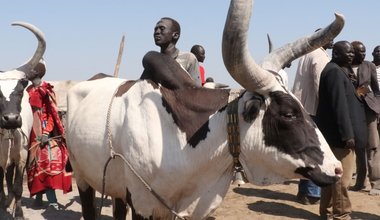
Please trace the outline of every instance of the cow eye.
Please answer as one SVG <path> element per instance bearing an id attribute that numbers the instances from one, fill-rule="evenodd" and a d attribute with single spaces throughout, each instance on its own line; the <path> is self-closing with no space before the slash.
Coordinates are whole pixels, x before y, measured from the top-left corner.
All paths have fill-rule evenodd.
<path id="1" fill-rule="evenodd" d="M 296 115 L 294 113 L 290 112 L 285 112 L 287 113 L 282 114 L 282 117 L 286 118 L 288 120 L 292 119 L 296 119 Z"/>

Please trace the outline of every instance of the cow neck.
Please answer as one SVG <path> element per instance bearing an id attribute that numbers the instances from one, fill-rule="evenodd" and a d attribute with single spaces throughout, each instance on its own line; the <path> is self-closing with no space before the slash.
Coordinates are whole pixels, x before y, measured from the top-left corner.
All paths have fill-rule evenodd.
<path id="1" fill-rule="evenodd" d="M 241 151 L 240 146 L 240 132 L 239 128 L 238 111 L 238 104 L 239 98 L 242 93 L 242 90 L 237 90 L 231 89 L 229 95 L 227 110 L 227 123 L 228 141 L 229 151 L 233 157 L 234 167 L 236 167 L 240 166 L 239 157 Z"/>
<path id="2" fill-rule="evenodd" d="M 112 96 L 108 107 L 106 119 L 106 123 L 107 139 L 108 145 L 110 152 L 110 156 L 106 162 L 103 171 L 102 184 L 101 199 L 101 203 L 99 213 L 100 215 L 102 209 L 104 198 L 105 200 L 105 180 L 107 168 L 111 160 L 117 157 L 121 158 L 123 160 L 130 170 L 152 194 L 158 200 L 174 215 L 176 219 L 185 220 L 185 218 L 180 216 L 174 209 L 170 207 L 160 195 L 156 192 L 154 190 L 148 183 L 137 171 L 127 159 L 123 154 L 114 151 L 112 140 L 112 133 L 110 125 L 111 119 L 111 112 L 114 99 L 118 95 L 120 95 L 120 87 L 125 86 L 127 87 L 127 91 L 135 82 L 134 81 L 128 82 L 121 82 L 114 92 Z"/>

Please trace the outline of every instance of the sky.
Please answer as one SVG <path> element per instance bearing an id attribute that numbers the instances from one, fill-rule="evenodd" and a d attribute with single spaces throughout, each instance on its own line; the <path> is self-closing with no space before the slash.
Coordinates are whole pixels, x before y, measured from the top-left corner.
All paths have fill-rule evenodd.
<path id="1" fill-rule="evenodd" d="M 224 25 L 230 1 L 226 0 L 193 0 L 189 1 L 173 0 L 114 0 L 110 1 L 92 0 L 79 0 L 52 1 L 42 0 L 26 1 L 15 0 L 11 1 L 0 1 L 0 70 L 8 70 L 16 68 L 26 62 L 33 54 L 37 46 L 37 40 L 31 32 L 19 26 L 11 26 L 11 22 L 22 21 L 30 23 L 38 27 L 45 35 L 47 47 L 44 57 L 47 64 L 47 72 L 44 80 L 85 80 L 100 72 L 113 75 L 122 36 L 125 35 L 125 46 L 119 73 L 119 77 L 129 79 L 138 79 L 143 70 L 141 61 L 145 53 L 152 50 L 159 51 L 153 40 L 153 29 L 158 20 L 162 17 L 171 17 L 177 20 L 181 26 L 181 35 L 176 47 L 183 51 L 189 51 L 194 44 L 203 45 L 206 51 L 206 58 L 204 64 L 206 72 L 206 77 L 213 77 L 215 81 L 227 84 L 234 88 L 240 87 L 231 77 L 224 66 L 221 51 L 221 42 Z M 380 0 L 364 0 L 360 1 L 346 0 L 257 0 L 254 4 L 248 37 L 248 44 L 251 54 L 257 63 L 268 53 L 267 33 L 271 36 L 274 48 L 278 47 L 313 33 L 317 28 L 327 26 L 335 19 L 334 12 L 342 13 L 345 18 L 345 27 L 335 40 L 361 41 L 367 46 L 367 54 L 366 59 L 372 60 L 372 51 L 375 46 L 380 44 L 379 12 Z M 285 69 L 289 76 L 289 86 L 292 87 L 297 66 L 299 60 L 294 60 L 290 69 Z"/>

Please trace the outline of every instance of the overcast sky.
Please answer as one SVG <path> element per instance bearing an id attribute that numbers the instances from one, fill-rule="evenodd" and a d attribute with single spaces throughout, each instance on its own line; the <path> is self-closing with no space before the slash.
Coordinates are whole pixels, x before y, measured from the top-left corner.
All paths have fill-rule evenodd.
<path id="1" fill-rule="evenodd" d="M 157 21 L 162 17 L 171 17 L 177 20 L 181 25 L 182 31 L 180 39 L 177 45 L 179 49 L 189 51 L 193 44 L 202 44 L 206 50 L 206 59 L 204 64 L 206 71 L 206 76 L 211 76 L 217 81 L 228 84 L 234 87 L 240 87 L 230 76 L 224 66 L 221 53 L 221 41 L 224 24 L 229 4 L 228 0 L 193 0 L 189 1 L 173 0 L 138 0 L 134 1 L 124 0 L 101 1 L 97 0 L 81 0 L 49 1 L 45 0 L 23 1 L 15 0 L 11 1 L 1 1 L 0 32 L 0 70 L 6 70 L 18 67 L 23 63 L 34 53 L 36 46 L 36 38 L 26 29 L 10 25 L 15 21 L 23 21 L 31 23 L 38 27 L 44 32 L 47 42 L 45 57 L 47 64 L 46 80 L 86 80 L 96 73 L 103 72 L 109 74 L 113 74 L 121 38 L 126 36 L 123 56 L 119 76 L 128 79 L 137 79 L 142 71 L 141 59 L 147 51 L 158 50 L 153 41 L 153 29 Z M 361 40 L 367 47 L 367 59 L 372 60 L 372 51 L 375 46 L 380 44 L 379 12 L 380 1 L 376 0 L 347 1 L 339 0 L 291 0 L 287 1 L 279 0 L 258 0 L 254 5 L 249 36 L 249 47 L 254 58 L 258 63 L 268 52 L 266 34 L 269 33 L 276 48 L 304 36 L 312 34 L 316 28 L 328 26 L 334 19 L 334 11 L 343 14 L 346 19 L 346 24 L 343 30 L 336 40 Z M 289 84 L 292 86 L 298 60 L 296 60 L 290 69 L 286 69 L 289 75 Z"/>

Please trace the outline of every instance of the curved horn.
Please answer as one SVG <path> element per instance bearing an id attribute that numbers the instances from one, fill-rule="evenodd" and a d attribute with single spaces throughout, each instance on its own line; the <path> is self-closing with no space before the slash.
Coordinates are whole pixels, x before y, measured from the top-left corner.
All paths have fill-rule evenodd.
<path id="1" fill-rule="evenodd" d="M 249 91 L 255 91 L 259 90 L 266 91 L 271 91 L 280 86 L 273 74 L 269 74 L 269 72 L 261 68 L 254 60 L 249 52 L 247 42 L 247 35 L 253 2 L 252 0 L 232 0 L 229 9 L 223 33 L 222 48 L 223 61 L 230 75 L 243 87 Z"/>
<path id="2" fill-rule="evenodd" d="M 310 36 L 304 37 L 292 43 L 287 44 L 275 50 L 264 58 L 261 64 L 262 68 L 276 72 L 283 68 L 283 64 L 289 63 L 298 58 L 316 49 L 325 45 L 336 37 L 340 33 L 344 26 L 344 19 L 343 15 L 335 13 L 335 20 L 329 25 L 323 29 L 316 32 Z"/>
<path id="3" fill-rule="evenodd" d="M 270 54 L 273 50 L 273 45 L 270 37 L 268 33 L 267 36 L 267 37 L 269 49 L 269 52 Z"/>
<path id="4" fill-rule="evenodd" d="M 46 49 L 46 43 L 44 35 L 38 28 L 31 24 L 24 22 L 15 22 L 11 24 L 14 26 L 20 26 L 25 28 L 31 31 L 36 37 L 38 41 L 38 45 L 36 50 L 34 54 L 27 63 L 16 69 L 23 72 L 24 72 L 28 78 L 28 76 L 30 71 L 32 71 L 34 67 L 38 64 L 42 57 Z"/>

